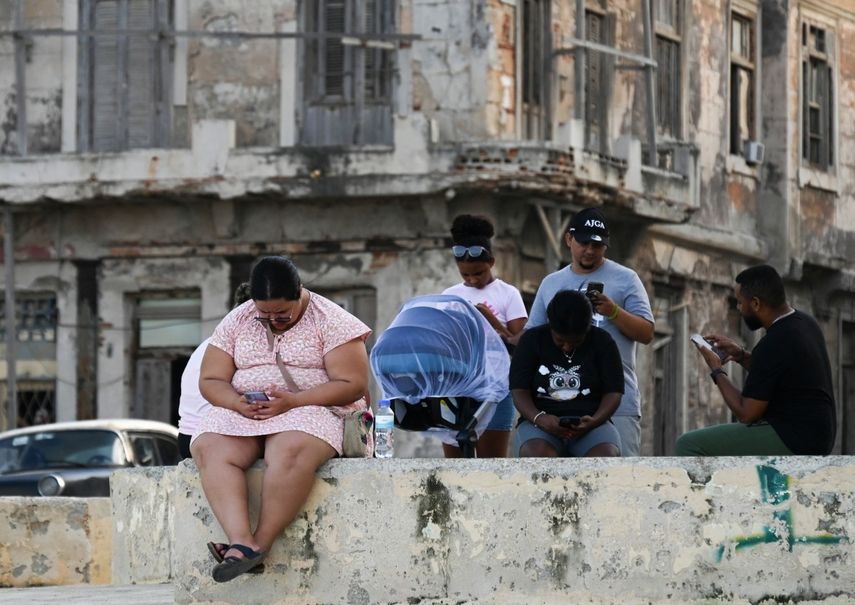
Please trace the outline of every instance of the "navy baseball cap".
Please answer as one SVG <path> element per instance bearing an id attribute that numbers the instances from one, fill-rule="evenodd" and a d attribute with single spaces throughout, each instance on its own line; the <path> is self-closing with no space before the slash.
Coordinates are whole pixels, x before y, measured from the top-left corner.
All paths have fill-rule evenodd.
<path id="1" fill-rule="evenodd" d="M 575 240 L 583 244 L 592 241 L 598 242 L 609 245 L 609 235 L 608 224 L 604 215 L 598 208 L 585 208 L 576 214 L 570 223 L 568 230 L 573 236 Z"/>

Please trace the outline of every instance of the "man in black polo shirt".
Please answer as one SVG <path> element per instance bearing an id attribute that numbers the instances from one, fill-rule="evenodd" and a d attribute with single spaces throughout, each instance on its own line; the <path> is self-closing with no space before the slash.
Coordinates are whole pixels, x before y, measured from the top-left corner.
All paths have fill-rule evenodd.
<path id="1" fill-rule="evenodd" d="M 828 455 L 835 439 L 836 421 L 830 362 L 820 327 L 812 317 L 787 305 L 782 277 L 771 266 L 763 265 L 746 269 L 736 277 L 735 295 L 738 309 L 750 330 L 765 328 L 766 333 L 750 354 L 731 339 L 713 334 L 704 337 L 707 341 L 725 354 L 724 360 L 711 350 L 697 347 L 711 370 L 711 377 L 718 387 L 726 403 L 740 422 L 715 426 L 685 433 L 676 442 L 676 455 L 693 456 L 763 455 Z M 740 363 L 748 372 L 741 394 L 731 382 L 721 365 L 729 361 Z"/>

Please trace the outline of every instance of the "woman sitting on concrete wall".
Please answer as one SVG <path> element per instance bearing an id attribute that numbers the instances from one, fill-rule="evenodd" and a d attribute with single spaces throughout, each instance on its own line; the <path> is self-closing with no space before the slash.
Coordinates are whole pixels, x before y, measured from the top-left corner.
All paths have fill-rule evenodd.
<path id="1" fill-rule="evenodd" d="M 547 307 L 548 324 L 525 330 L 513 355 L 510 372 L 510 388 L 521 417 L 517 430 L 518 456 L 523 457 L 620 456 L 620 435 L 610 420 L 617 408 L 624 390 L 624 379 L 620 353 L 613 339 L 605 330 L 591 325 L 592 308 L 585 295 L 576 291 L 564 290 L 557 293 Z"/>
<path id="2" fill-rule="evenodd" d="M 364 341 L 371 332 L 367 326 L 334 303 L 304 288 L 294 263 L 282 257 L 262 258 L 251 271 L 250 300 L 230 312 L 216 328 L 202 363 L 200 387 L 203 396 L 214 406 L 202 421 L 190 447 L 201 474 L 202 485 L 212 509 L 228 539 L 228 544 L 208 544 L 217 563 L 211 575 L 220 583 L 259 566 L 274 541 L 292 521 L 309 495 L 318 466 L 342 452 L 344 414 L 368 406 L 363 397 L 368 383 L 368 361 Z M 254 534 L 250 526 L 245 471 L 262 455 L 267 466 L 263 479 L 259 520 Z"/>

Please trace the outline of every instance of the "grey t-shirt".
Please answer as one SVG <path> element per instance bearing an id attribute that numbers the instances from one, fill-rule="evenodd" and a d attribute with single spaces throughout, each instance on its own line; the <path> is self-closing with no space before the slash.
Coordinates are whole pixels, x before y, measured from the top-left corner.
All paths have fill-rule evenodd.
<path id="1" fill-rule="evenodd" d="M 648 296 L 638 275 L 631 269 L 606 258 L 604 262 L 595 272 L 583 274 L 575 274 L 569 266 L 545 276 L 539 287 L 525 328 L 535 327 L 547 323 L 546 307 L 556 293 L 562 290 L 578 290 L 584 292 L 589 282 L 602 282 L 604 286 L 604 293 L 617 304 L 627 311 L 653 322 L 653 317 Z M 622 359 L 625 383 L 625 391 L 615 415 L 622 416 L 640 416 L 640 396 L 635 369 L 636 343 L 621 333 L 614 324 L 598 313 L 594 313 L 592 324 L 606 330 L 616 342 Z"/>

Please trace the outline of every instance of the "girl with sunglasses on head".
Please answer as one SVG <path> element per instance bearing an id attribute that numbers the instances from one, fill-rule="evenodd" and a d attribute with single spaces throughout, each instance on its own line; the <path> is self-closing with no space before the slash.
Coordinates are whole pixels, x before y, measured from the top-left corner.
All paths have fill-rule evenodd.
<path id="1" fill-rule="evenodd" d="M 447 289 L 442 293 L 459 296 L 473 303 L 505 342 L 521 332 L 527 320 L 527 313 L 518 289 L 493 275 L 495 260 L 491 245 L 494 229 L 492 224 L 486 217 L 464 214 L 454 219 L 451 229 L 453 245 L 451 250 L 463 282 Z M 477 455 L 483 458 L 507 456 L 515 412 L 513 400 L 509 394 L 497 404 L 497 409 L 486 430 L 477 443 Z M 450 440 L 442 444 L 446 458 L 461 457 L 462 451 Z"/>

